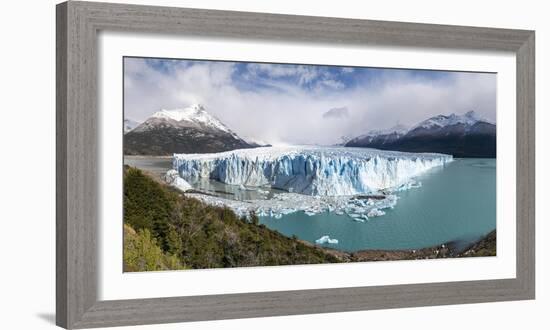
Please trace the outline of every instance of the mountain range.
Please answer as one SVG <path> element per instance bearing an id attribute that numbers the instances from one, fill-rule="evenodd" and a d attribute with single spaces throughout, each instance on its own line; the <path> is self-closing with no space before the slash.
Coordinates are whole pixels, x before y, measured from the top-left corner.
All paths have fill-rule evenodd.
<path id="1" fill-rule="evenodd" d="M 210 153 L 263 146 L 269 146 L 264 143 L 240 137 L 214 116 L 208 113 L 202 105 L 196 104 L 186 108 L 171 110 L 161 110 L 156 112 L 140 124 L 130 119 L 124 119 L 124 153 L 128 155 L 171 155 L 175 153 Z M 412 152 L 434 152 L 450 154 L 456 157 L 496 157 L 496 124 L 481 117 L 473 111 L 462 114 L 438 115 L 427 119 L 409 128 L 402 125 L 397 125 L 388 129 L 370 131 L 354 138 L 341 137 L 345 141 L 339 144 L 348 147 L 359 147 Z"/>
<path id="2" fill-rule="evenodd" d="M 421 122 L 409 129 L 403 126 L 399 125 L 389 129 L 372 131 L 349 140 L 344 146 L 348 147 L 364 147 L 380 149 L 413 152 L 434 152 L 450 154 L 456 157 L 483 157 L 492 158 L 496 157 L 496 124 L 482 118 L 472 110 L 462 115 L 453 114 L 447 115 L 437 115 Z"/>
<path id="3" fill-rule="evenodd" d="M 215 117 L 208 113 L 202 105 L 196 104 L 183 109 L 169 110 L 160 110 L 133 129 L 124 134 L 124 154 L 129 155 L 171 155 L 175 153 L 209 153 L 226 151 L 245 148 L 251 148 L 257 146 L 246 142 Z M 125 120 L 125 129 L 127 124 Z"/>

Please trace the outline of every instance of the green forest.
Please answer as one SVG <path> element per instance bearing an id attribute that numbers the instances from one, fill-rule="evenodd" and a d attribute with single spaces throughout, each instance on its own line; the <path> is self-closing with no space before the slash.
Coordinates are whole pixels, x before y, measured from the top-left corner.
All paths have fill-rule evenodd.
<path id="1" fill-rule="evenodd" d="M 196 269 L 230 267 L 328 263 L 340 262 L 341 259 L 321 248 L 306 244 L 294 237 L 289 238 L 258 223 L 258 218 L 254 213 L 248 217 L 239 217 L 229 208 L 209 206 L 198 200 L 188 197 L 168 186 L 157 181 L 139 169 L 126 166 L 124 170 L 124 271 L 132 272 L 177 269 Z"/>

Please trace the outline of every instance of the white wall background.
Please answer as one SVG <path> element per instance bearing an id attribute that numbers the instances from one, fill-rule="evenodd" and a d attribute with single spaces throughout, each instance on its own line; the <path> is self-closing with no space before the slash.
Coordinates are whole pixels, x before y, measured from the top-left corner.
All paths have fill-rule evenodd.
<path id="1" fill-rule="evenodd" d="M 1 208 L 0 231 L 0 304 L 3 311 L 0 315 L 0 329 L 54 329 L 55 293 L 55 177 L 55 1 L 28 0 L 5 2 L 1 11 L 0 92 L 0 142 L 1 150 L 0 173 Z M 373 2 L 345 0 L 323 2 L 319 1 L 274 0 L 270 1 L 237 0 L 141 1 L 112 1 L 115 2 L 152 4 L 188 7 L 389 20 L 527 29 L 535 29 L 537 34 L 537 213 L 537 299 L 533 301 L 496 303 L 314 315 L 148 326 L 140 327 L 144 329 L 215 329 L 344 328 L 351 329 L 376 328 L 471 329 L 487 328 L 500 329 L 526 328 L 531 329 L 547 329 L 550 325 L 550 280 L 550 240 L 545 239 L 550 232 L 547 221 L 550 217 L 548 204 L 545 200 L 548 195 L 543 189 L 548 184 L 548 174 L 543 170 L 550 166 L 544 141 L 550 139 L 550 132 L 544 129 L 549 120 L 550 95 L 547 91 L 550 87 L 550 23 L 544 1 L 527 0 L 510 2 L 498 1 L 424 1 L 390 0 Z"/>

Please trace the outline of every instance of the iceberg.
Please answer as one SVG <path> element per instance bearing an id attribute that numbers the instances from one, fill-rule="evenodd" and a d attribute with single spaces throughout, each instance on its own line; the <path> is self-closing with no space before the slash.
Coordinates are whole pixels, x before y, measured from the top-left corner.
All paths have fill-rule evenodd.
<path id="1" fill-rule="evenodd" d="M 173 167 L 185 181 L 206 178 L 232 185 L 247 187 L 267 187 L 281 189 L 291 193 L 314 196 L 348 196 L 377 193 L 381 191 L 391 191 L 416 187 L 411 182 L 412 178 L 432 168 L 441 166 L 453 160 L 451 155 L 431 153 L 411 153 L 362 148 L 306 146 L 286 146 L 282 147 L 264 147 L 249 149 L 240 149 L 226 152 L 205 154 L 173 154 Z"/>
<path id="2" fill-rule="evenodd" d="M 331 236 L 325 235 L 315 241 L 318 244 L 338 244 L 338 240 L 336 239 L 332 239 L 329 237 Z"/>
<path id="3" fill-rule="evenodd" d="M 397 195 L 373 196 L 314 196 L 292 193 L 279 193 L 268 199 L 258 199 L 240 200 L 228 199 L 223 197 L 193 192 L 188 192 L 186 195 L 202 201 L 210 205 L 230 208 L 240 217 L 249 217 L 252 212 L 261 217 L 266 216 L 278 219 L 287 214 L 298 212 L 304 212 L 305 215 L 312 216 L 320 213 L 329 212 L 333 212 L 339 215 L 346 215 L 353 220 L 359 222 L 364 222 L 369 220 L 369 216 L 379 216 L 384 214 L 383 209 L 393 208 L 397 202 Z"/>
<path id="4" fill-rule="evenodd" d="M 177 188 L 178 189 L 184 192 L 185 192 L 192 189 L 192 187 L 189 183 L 179 176 L 178 172 L 174 170 L 170 170 L 164 175 L 164 179 L 167 184 Z"/>
<path id="5" fill-rule="evenodd" d="M 381 210 L 374 208 L 367 213 L 367 217 L 374 217 L 381 216 L 385 215 L 385 212 Z"/>

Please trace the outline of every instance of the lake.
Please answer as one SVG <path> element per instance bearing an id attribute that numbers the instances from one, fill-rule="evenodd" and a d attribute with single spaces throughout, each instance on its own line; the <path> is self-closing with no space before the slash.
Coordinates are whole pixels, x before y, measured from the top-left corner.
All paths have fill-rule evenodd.
<path id="1" fill-rule="evenodd" d="M 294 235 L 303 240 L 312 242 L 326 235 L 338 240 L 338 244 L 325 244 L 324 246 L 347 251 L 353 251 L 369 249 L 417 249 L 453 241 L 461 247 L 475 241 L 496 228 L 496 159 L 456 159 L 445 166 L 432 169 L 414 179 L 422 183 L 422 187 L 395 193 L 399 198 L 394 209 L 384 209 L 386 214 L 362 223 L 354 221 L 348 216 L 326 212 L 309 216 L 303 212 L 290 213 L 279 218 L 269 217 L 260 217 L 260 222 L 273 229 L 287 236 Z M 234 199 L 248 199 L 253 192 L 240 191 L 238 187 L 230 186 L 210 180 L 192 183 L 194 187 Z M 139 157 L 127 157 L 124 163 L 161 175 L 172 166 L 171 158 Z M 281 192 L 270 191 L 270 195 Z"/>
<path id="2" fill-rule="evenodd" d="M 325 235 L 338 239 L 339 243 L 324 245 L 337 249 L 352 251 L 368 249 L 415 249 L 455 241 L 460 245 L 471 243 L 496 228 L 496 159 L 457 159 L 443 167 L 433 169 L 416 178 L 422 183 L 422 187 L 395 193 L 399 198 L 394 209 L 386 209 L 386 214 L 363 223 L 356 222 L 346 215 L 326 213 L 309 216 L 302 212 L 286 215 L 279 219 L 262 217 L 259 222 L 288 236 L 295 235 L 301 239 L 312 242 Z"/>

